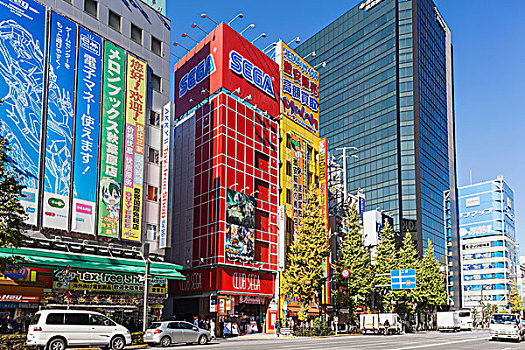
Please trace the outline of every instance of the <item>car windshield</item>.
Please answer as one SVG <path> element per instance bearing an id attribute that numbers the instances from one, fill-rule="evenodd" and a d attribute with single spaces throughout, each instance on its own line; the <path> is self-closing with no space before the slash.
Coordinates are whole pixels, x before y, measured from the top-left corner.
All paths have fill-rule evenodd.
<path id="1" fill-rule="evenodd" d="M 150 325 L 149 329 L 156 329 L 161 327 L 161 323 L 159 322 L 154 322 Z"/>
<path id="2" fill-rule="evenodd" d="M 37 313 L 33 316 L 33 317 L 30 323 L 31 325 L 35 325 L 39 323 L 38 322 L 40 318 L 41 314 Z"/>
<path id="3" fill-rule="evenodd" d="M 493 315 L 491 322 L 493 324 L 511 324 L 516 323 L 516 319 L 517 320 L 515 315 Z"/>
<path id="4" fill-rule="evenodd" d="M 459 315 L 459 317 L 468 317 L 470 316 L 470 312 L 460 312 Z"/>

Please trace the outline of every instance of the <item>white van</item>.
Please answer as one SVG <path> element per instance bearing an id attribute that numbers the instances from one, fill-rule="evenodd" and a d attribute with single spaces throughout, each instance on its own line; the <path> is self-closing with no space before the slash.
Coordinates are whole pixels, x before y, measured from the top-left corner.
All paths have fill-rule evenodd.
<path id="1" fill-rule="evenodd" d="M 90 311 L 72 310 L 43 310 L 37 312 L 34 316 L 29 328 L 27 338 L 27 345 L 31 347 L 44 348 L 51 350 L 63 350 L 68 347 L 87 346 L 100 346 L 115 350 L 119 350 L 123 349 L 125 345 L 131 345 L 131 335 L 128 329 L 123 326 L 117 324 L 113 321 L 100 313 Z"/>
<path id="2" fill-rule="evenodd" d="M 457 311 L 460 322 L 460 329 L 463 330 L 471 331 L 473 327 L 473 321 L 472 316 L 470 310 L 459 310 L 461 311 Z"/>

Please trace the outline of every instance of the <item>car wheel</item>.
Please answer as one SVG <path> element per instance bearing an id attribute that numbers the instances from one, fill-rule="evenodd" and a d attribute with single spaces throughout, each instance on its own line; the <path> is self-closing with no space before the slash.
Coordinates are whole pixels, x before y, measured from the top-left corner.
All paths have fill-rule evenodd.
<path id="1" fill-rule="evenodd" d="M 123 337 L 119 336 L 116 336 L 111 340 L 110 347 L 113 350 L 121 350 L 123 349 L 125 345 L 125 341 Z"/>
<path id="2" fill-rule="evenodd" d="M 59 338 L 55 338 L 57 339 L 52 339 L 48 344 L 47 349 L 50 350 L 63 350 L 66 348 L 66 344 L 64 340 Z"/>
<path id="3" fill-rule="evenodd" d="M 160 346 L 165 347 L 167 347 L 171 345 L 171 340 L 169 336 L 165 336 L 161 339 L 160 344 Z"/>
<path id="4" fill-rule="evenodd" d="M 208 339 L 205 335 L 201 335 L 198 340 L 198 344 L 203 345 L 207 344 L 208 340 Z"/>

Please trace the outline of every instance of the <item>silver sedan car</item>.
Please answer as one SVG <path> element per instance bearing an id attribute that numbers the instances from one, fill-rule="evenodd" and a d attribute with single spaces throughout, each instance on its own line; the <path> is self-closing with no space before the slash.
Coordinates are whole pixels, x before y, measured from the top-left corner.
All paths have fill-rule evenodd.
<path id="1" fill-rule="evenodd" d="M 146 331 L 144 335 L 144 342 L 150 346 L 157 345 L 165 347 L 169 346 L 174 343 L 197 343 L 202 345 L 206 344 L 211 340 L 211 336 L 210 332 L 199 328 L 190 323 L 183 321 L 164 321 L 162 322 L 154 322 Z"/>

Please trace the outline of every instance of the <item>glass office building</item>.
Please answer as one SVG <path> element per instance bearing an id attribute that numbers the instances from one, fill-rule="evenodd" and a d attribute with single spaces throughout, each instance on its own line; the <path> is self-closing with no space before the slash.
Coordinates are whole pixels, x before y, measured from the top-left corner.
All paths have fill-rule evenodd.
<path id="1" fill-rule="evenodd" d="M 296 51 L 304 57 L 315 50 L 316 56 L 307 58 L 313 66 L 326 61 L 326 67 L 320 69 L 320 110 L 321 136 L 328 139 L 331 153 L 342 154 L 341 147 L 358 147 L 358 159 L 347 159 L 348 171 L 347 175 L 348 191 L 355 193 L 362 188 L 366 196 L 366 210 L 380 209 L 393 217 L 396 230 L 405 232 L 409 230 L 417 242 L 420 255 L 427 246 L 428 238 L 434 243 L 437 257 L 446 255 L 443 206 L 443 192 L 456 186 L 455 161 L 452 62 L 452 48 L 449 29 L 431 0 L 400 1 L 396 0 L 369 0 L 351 9 L 298 47 Z M 454 232 L 457 237 L 456 191 L 452 190 Z"/>

